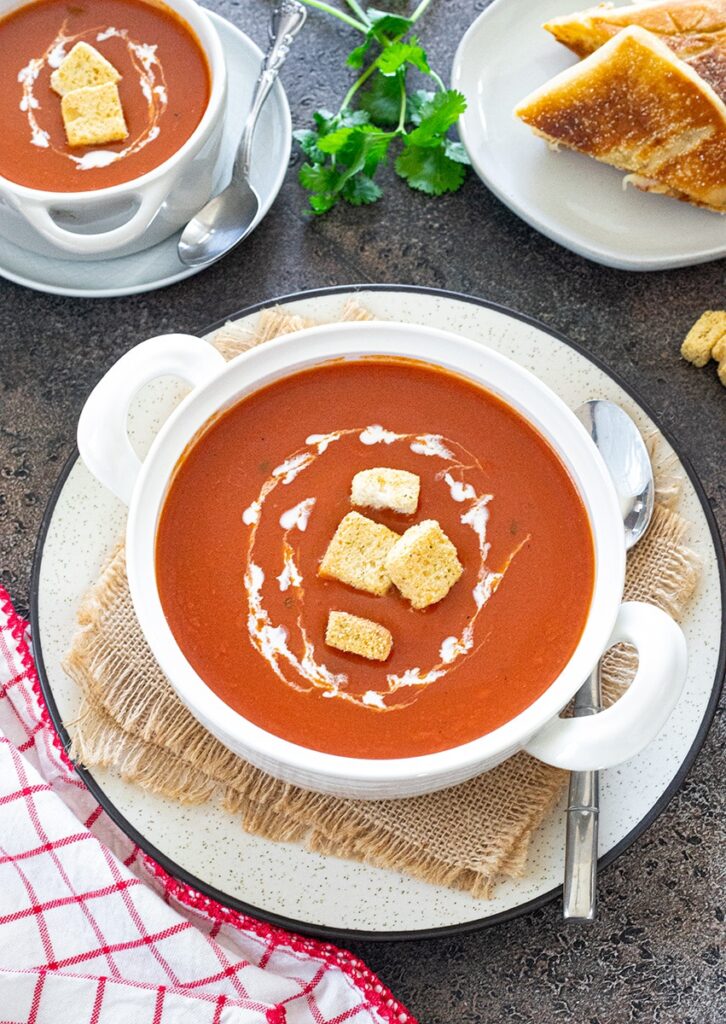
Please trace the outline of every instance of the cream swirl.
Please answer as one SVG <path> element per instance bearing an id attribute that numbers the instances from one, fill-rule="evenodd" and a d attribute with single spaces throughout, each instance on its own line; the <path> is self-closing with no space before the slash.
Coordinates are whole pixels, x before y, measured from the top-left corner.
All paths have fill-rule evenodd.
<path id="1" fill-rule="evenodd" d="M 168 105 L 167 87 L 163 68 L 157 54 L 157 46 L 133 40 L 126 28 L 98 27 L 72 35 L 67 35 L 65 23 L 41 56 L 32 58 L 18 73 L 17 79 L 23 90 L 18 108 L 26 114 L 31 144 L 39 148 L 49 148 L 74 163 L 81 172 L 107 166 L 140 151 L 157 138 L 161 130 L 159 122 Z M 54 144 L 49 132 L 39 122 L 37 113 L 42 107 L 35 93 L 35 86 L 44 68 L 58 68 L 71 47 L 80 40 L 90 38 L 100 43 L 113 37 L 122 39 L 138 77 L 138 84 L 147 104 L 147 120 L 142 130 L 121 150 L 105 149 L 92 149 L 80 156 L 71 153 L 63 146 Z"/>
<path id="2" fill-rule="evenodd" d="M 307 436 L 304 447 L 294 452 L 272 471 L 255 499 L 242 514 L 242 522 L 251 529 L 244 580 L 248 606 L 248 632 L 253 646 L 270 665 L 280 679 L 295 689 L 320 688 L 326 698 L 345 700 L 375 712 L 395 711 L 411 703 L 426 688 L 444 677 L 477 649 L 475 630 L 479 615 L 502 581 L 511 561 L 529 538 L 525 539 L 508 558 L 502 570 L 492 572 L 487 563 L 490 546 L 486 538 L 491 494 L 479 494 L 465 475 L 472 469 L 483 470 L 474 456 L 459 444 L 439 435 L 399 434 L 376 425 Z M 296 649 L 302 649 L 302 656 L 296 655 L 291 646 L 291 627 L 273 623 L 265 607 L 263 596 L 264 573 L 255 560 L 255 542 L 267 499 L 277 487 L 289 485 L 327 452 L 331 443 L 355 436 L 365 445 L 404 443 L 414 453 L 427 459 L 437 458 L 446 464 L 433 478 L 444 485 L 450 499 L 463 509 L 459 516 L 460 522 L 474 531 L 478 539 L 479 565 L 471 595 L 473 607 L 460 634 L 442 637 L 438 650 L 438 662 L 427 667 L 412 665 L 401 672 L 385 674 L 385 685 L 358 695 L 347 690 L 349 679 L 345 673 L 332 673 L 319 658 L 303 624 L 304 600 L 304 580 L 290 539 L 293 532 L 304 533 L 317 498 L 306 498 L 279 516 L 278 524 L 281 531 L 282 569 L 276 577 L 279 591 L 289 593 L 290 606 L 295 608 Z M 400 700 L 401 690 L 410 691 L 408 699 Z M 400 694 L 396 702 L 390 702 L 393 694 Z M 298 679 L 289 678 L 291 668 Z"/>

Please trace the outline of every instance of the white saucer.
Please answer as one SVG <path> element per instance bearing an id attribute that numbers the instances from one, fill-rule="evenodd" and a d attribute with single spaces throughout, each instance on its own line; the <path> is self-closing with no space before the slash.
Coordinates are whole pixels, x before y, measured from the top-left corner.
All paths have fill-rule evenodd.
<path id="1" fill-rule="evenodd" d="M 177 255 L 177 233 L 154 247 L 129 256 L 101 261 L 69 261 L 58 258 L 46 258 L 20 248 L 0 237 L 0 277 L 42 292 L 88 298 L 107 298 L 140 293 L 165 287 L 200 272 L 182 264 Z M 228 96 L 225 114 L 225 126 L 217 173 L 218 188 L 225 184 L 235 154 L 262 58 L 262 51 L 248 36 L 218 14 L 208 11 L 219 33 L 225 54 L 228 72 Z M 251 180 L 260 198 L 260 207 L 255 223 L 255 227 L 267 213 L 281 188 L 288 165 L 291 147 L 291 117 L 285 92 L 278 79 L 262 112 L 255 134 L 252 162 Z"/>
<path id="2" fill-rule="evenodd" d="M 531 91 L 578 59 L 540 26 L 545 20 L 577 9 L 572 0 L 496 0 L 477 17 L 462 39 L 454 59 L 451 84 L 466 95 L 469 105 L 459 124 L 460 134 L 477 174 L 501 201 L 541 233 L 575 252 L 597 262 L 622 269 L 645 271 L 679 267 L 710 261 L 726 255 L 726 217 L 664 196 L 645 194 L 632 187 L 623 190 L 623 173 L 585 156 L 563 149 L 555 153 L 512 115 L 513 107 Z"/>
<path id="3" fill-rule="evenodd" d="M 176 877 L 238 909 L 293 929 L 347 939 L 434 935 L 443 929 L 468 930 L 512 916 L 555 897 L 563 879 L 563 807 L 535 834 L 524 878 L 503 882 L 489 902 L 378 868 L 309 852 L 299 845 L 275 843 L 243 833 L 238 818 L 211 804 L 188 807 L 155 795 L 126 782 L 115 770 L 94 769 L 82 777 L 119 825 Z M 723 554 L 708 503 L 694 478 L 686 477 L 680 509 L 692 525 L 687 540 L 703 561 L 702 579 L 683 623 L 689 650 L 689 671 L 684 693 L 665 729 L 638 758 L 602 774 L 600 855 L 610 862 L 646 828 L 677 790 L 705 736 L 715 708 L 723 673 L 722 612 L 719 566 Z M 68 463 L 46 513 L 36 555 L 31 602 L 34 643 L 43 688 L 56 724 L 77 719 L 79 688 L 63 672 L 61 663 L 75 629 L 75 614 L 80 600 L 123 532 L 127 510 L 90 475 L 75 455 Z M 477 300 L 432 290 L 385 286 L 358 291 L 358 300 L 380 318 L 417 323 L 453 331 L 510 356 L 535 373 L 573 408 L 594 395 L 621 403 L 645 432 L 654 425 L 640 403 L 592 360 L 545 327 Z M 130 422 L 135 447 L 142 454 L 184 390 L 167 379 L 147 386 L 132 406 Z M 338 319 L 352 288 L 290 296 L 279 301 L 293 313 L 320 320 Z M 253 322 L 256 312 L 248 310 L 238 315 Z"/>

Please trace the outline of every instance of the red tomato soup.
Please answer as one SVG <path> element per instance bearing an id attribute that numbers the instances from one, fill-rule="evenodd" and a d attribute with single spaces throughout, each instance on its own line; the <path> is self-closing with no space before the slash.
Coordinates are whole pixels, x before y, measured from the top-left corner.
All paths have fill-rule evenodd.
<path id="1" fill-rule="evenodd" d="M 584 627 L 594 584 L 593 543 L 586 511 L 568 472 L 547 442 L 514 409 L 462 377 L 409 360 L 373 359 L 334 362 L 288 376 L 247 397 L 209 423 L 178 464 L 159 519 L 156 546 L 156 573 L 162 606 L 174 636 L 192 667 L 227 704 L 270 733 L 319 751 L 366 758 L 396 758 L 431 753 L 470 741 L 513 719 L 547 689 L 571 657 Z M 414 515 L 358 506 L 354 511 L 400 534 L 424 520 L 436 520 L 455 547 L 464 572 L 443 599 L 417 612 L 395 587 L 380 597 L 318 575 L 319 564 L 341 520 L 351 511 L 351 481 L 356 472 L 376 467 L 406 470 L 420 478 L 420 498 Z M 383 625 L 393 635 L 393 650 L 383 663 L 327 646 L 326 626 L 330 610 L 346 612 Z"/>
<path id="2" fill-rule="evenodd" d="M 0 175 L 12 181 L 36 189 L 60 192 L 94 190 L 132 180 L 161 164 L 180 148 L 199 124 L 210 97 L 210 74 L 205 55 L 192 28 L 165 4 L 138 0 L 37 0 L 0 19 L 0 122 L 4 131 L 0 154 Z M 91 45 L 122 75 L 117 84 L 128 136 L 121 141 L 89 146 L 69 147 L 61 111 L 61 96 L 51 88 L 51 74 L 78 41 Z"/>

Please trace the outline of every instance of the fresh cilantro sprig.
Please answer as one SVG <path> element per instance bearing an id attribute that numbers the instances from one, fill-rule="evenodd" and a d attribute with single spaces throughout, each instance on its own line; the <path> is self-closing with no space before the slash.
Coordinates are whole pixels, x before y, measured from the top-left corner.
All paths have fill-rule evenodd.
<path id="1" fill-rule="evenodd" d="M 353 15 L 318 0 L 302 1 L 331 15 L 359 31 L 364 39 L 347 56 L 346 65 L 361 72 L 349 89 L 336 113 L 319 109 L 313 116 L 313 126 L 293 133 L 306 158 L 299 172 L 300 183 L 309 193 L 309 204 L 315 214 L 324 214 L 342 200 L 356 206 L 377 202 L 383 192 L 375 180 L 377 170 L 395 149 L 394 168 L 410 187 L 433 196 L 455 191 L 462 185 L 469 161 L 462 145 L 450 139 L 449 131 L 467 107 L 463 94 L 446 86 L 431 66 L 414 28 L 432 0 L 423 0 L 409 17 L 369 7 L 365 9 L 355 0 L 345 0 Z M 434 90 L 409 90 L 408 75 L 413 70 L 430 79 Z"/>

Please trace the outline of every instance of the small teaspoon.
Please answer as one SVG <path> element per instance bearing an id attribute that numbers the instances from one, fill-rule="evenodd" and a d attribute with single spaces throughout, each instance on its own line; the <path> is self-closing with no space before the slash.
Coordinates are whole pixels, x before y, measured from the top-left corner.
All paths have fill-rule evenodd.
<path id="1" fill-rule="evenodd" d="M 237 245 L 249 234 L 255 224 L 260 205 L 259 198 L 249 179 L 253 138 L 257 122 L 262 109 L 289 51 L 294 38 L 303 26 L 308 12 L 297 0 L 282 0 L 273 13 L 270 46 L 264 58 L 259 76 L 255 85 L 250 109 L 241 138 L 229 185 L 205 205 L 185 227 L 177 246 L 179 258 L 186 265 L 198 268 L 214 263 Z"/>
<path id="2" fill-rule="evenodd" d="M 629 415 L 611 401 L 595 400 L 583 404 L 575 412 L 597 446 L 613 481 L 623 516 L 625 546 L 627 551 L 642 538 L 650 525 L 654 506 L 654 482 L 652 466 L 643 438 Z M 566 817 L 566 839 L 563 896 L 563 918 L 578 922 L 592 922 L 597 918 L 596 900 L 599 800 L 599 772 L 571 772 Z M 601 709 L 601 661 L 575 695 L 574 716 L 597 714 Z"/>

